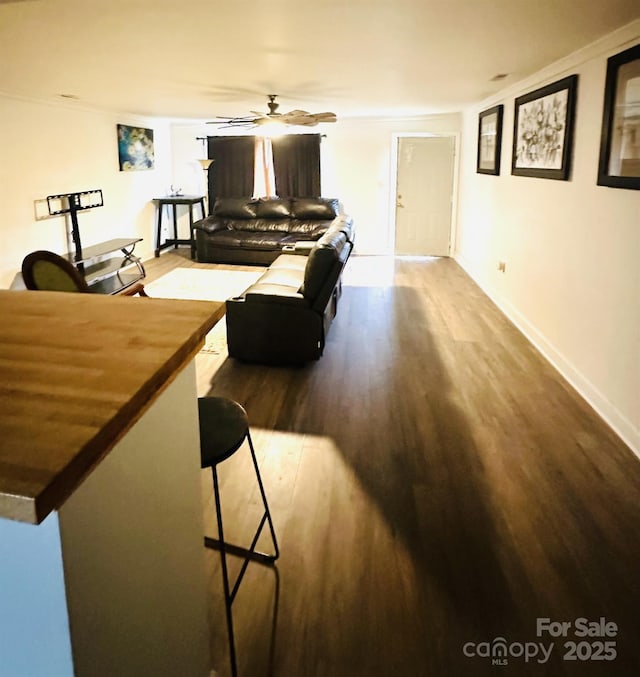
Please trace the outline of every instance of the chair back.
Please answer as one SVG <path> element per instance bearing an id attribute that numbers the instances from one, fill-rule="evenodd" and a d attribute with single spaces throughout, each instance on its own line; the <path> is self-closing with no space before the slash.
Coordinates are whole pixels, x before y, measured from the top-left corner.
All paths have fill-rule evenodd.
<path id="1" fill-rule="evenodd" d="M 25 285 L 30 290 L 38 290 L 88 293 L 89 289 L 85 279 L 70 261 L 55 253 L 44 250 L 40 250 L 31 253 L 24 258 L 22 265 L 22 273 Z"/>

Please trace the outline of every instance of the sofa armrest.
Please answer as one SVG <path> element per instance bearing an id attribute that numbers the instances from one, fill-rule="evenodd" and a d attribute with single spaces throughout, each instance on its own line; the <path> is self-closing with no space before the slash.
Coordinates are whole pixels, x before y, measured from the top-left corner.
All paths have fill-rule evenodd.
<path id="1" fill-rule="evenodd" d="M 343 232 L 349 242 L 354 243 L 355 239 L 355 234 L 353 222 L 353 218 L 351 216 L 344 214 L 339 214 L 331 223 L 329 230 L 339 230 Z"/>
<path id="2" fill-rule="evenodd" d="M 226 229 L 226 224 L 224 220 L 219 217 L 215 215 L 211 215 L 194 223 L 193 226 L 194 229 L 199 230 L 210 233 L 220 230 Z"/>
<path id="3" fill-rule="evenodd" d="M 293 249 L 297 254 L 308 255 L 313 249 L 316 246 L 317 242 L 316 240 L 299 240 L 295 242 Z"/>
<path id="4" fill-rule="evenodd" d="M 313 304 L 320 292 L 325 286 L 328 277 L 335 266 L 340 260 L 341 254 L 347 245 L 348 240 L 345 233 L 340 230 L 331 230 L 326 233 L 308 255 L 307 263 L 305 267 L 304 280 L 300 289 L 301 294 Z"/>

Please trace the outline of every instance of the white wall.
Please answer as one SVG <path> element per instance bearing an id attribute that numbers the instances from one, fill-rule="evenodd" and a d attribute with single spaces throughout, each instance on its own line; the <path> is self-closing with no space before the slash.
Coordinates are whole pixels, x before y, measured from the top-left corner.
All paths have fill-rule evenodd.
<path id="1" fill-rule="evenodd" d="M 81 212 L 78 217 L 83 246 L 115 237 L 135 236 L 144 238 L 135 251 L 147 259 L 154 250 L 155 207 L 150 199 L 165 194 L 171 182 L 171 164 L 168 125 L 154 120 L 101 113 L 75 107 L 71 104 L 49 105 L 0 95 L 0 237 L 3 245 L 0 251 L 0 288 L 8 288 L 19 270 L 24 256 L 35 249 L 48 249 L 62 254 L 68 250 L 66 216 L 37 220 L 36 207 L 41 214 L 43 205 L 36 206 L 36 201 L 45 199 L 47 195 L 102 188 L 104 207 Z M 117 123 L 154 128 L 155 166 L 154 170 L 119 172 L 116 127 Z"/>
<path id="2" fill-rule="evenodd" d="M 321 147 L 321 187 L 323 196 L 340 198 L 346 212 L 353 216 L 356 227 L 356 251 L 361 254 L 377 254 L 390 253 L 388 236 L 390 201 L 395 197 L 395 187 L 390 185 L 393 174 L 391 167 L 393 133 L 460 133 L 460 114 L 430 116 L 413 120 L 339 120 L 336 124 L 326 125 L 317 130 L 324 135 Z M 201 143 L 195 141 L 196 137 L 224 133 L 210 126 L 174 125 L 171 131 L 172 146 L 174 151 L 174 176 L 176 181 L 186 192 L 203 189 L 204 185 L 199 175 L 200 169 L 195 158 L 204 157 Z"/>
<path id="3" fill-rule="evenodd" d="M 184 194 L 201 195 L 207 195 L 207 175 L 203 170 L 197 159 L 203 159 L 207 157 L 207 147 L 197 138 L 203 138 L 209 135 L 219 134 L 211 125 L 201 124 L 183 123 L 181 124 L 172 124 L 170 128 L 170 136 L 172 151 L 172 182 L 175 188 L 181 189 Z M 188 231 L 188 215 L 180 214 L 179 218 L 186 223 Z M 197 207 L 194 211 L 194 219 L 199 219 L 199 210 Z"/>
<path id="4" fill-rule="evenodd" d="M 469 273 L 616 430 L 637 452 L 640 447 L 640 192 L 597 186 L 596 182 L 607 58 L 639 41 L 640 20 L 464 112 L 459 213 L 456 257 Z M 510 175 L 515 97 L 573 73 L 579 74 L 572 178 L 568 182 Z M 500 103 L 505 105 L 501 161 L 503 170 L 498 178 L 475 173 L 478 112 Z M 497 272 L 498 261 L 506 261 L 506 273 Z"/>

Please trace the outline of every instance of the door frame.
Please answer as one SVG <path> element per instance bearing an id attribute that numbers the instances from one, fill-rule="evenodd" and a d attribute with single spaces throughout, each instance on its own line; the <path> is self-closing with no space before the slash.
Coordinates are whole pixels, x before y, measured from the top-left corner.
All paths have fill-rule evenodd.
<path id="1" fill-rule="evenodd" d="M 456 132 L 446 133 L 420 132 L 392 132 L 389 203 L 389 231 L 387 235 L 388 251 L 395 256 L 396 227 L 396 205 L 398 170 L 399 144 L 401 138 L 454 138 L 454 162 L 452 178 L 451 220 L 448 257 L 451 257 L 455 249 L 457 230 L 458 195 L 459 179 L 460 133 Z"/>

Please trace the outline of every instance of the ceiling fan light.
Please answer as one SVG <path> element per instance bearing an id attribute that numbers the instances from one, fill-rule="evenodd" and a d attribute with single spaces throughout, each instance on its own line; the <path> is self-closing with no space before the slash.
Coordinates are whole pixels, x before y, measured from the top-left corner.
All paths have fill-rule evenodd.
<path id="1" fill-rule="evenodd" d="M 280 137 L 287 134 L 287 125 L 279 120 L 268 119 L 260 122 L 258 126 L 258 135 L 270 138 Z"/>

